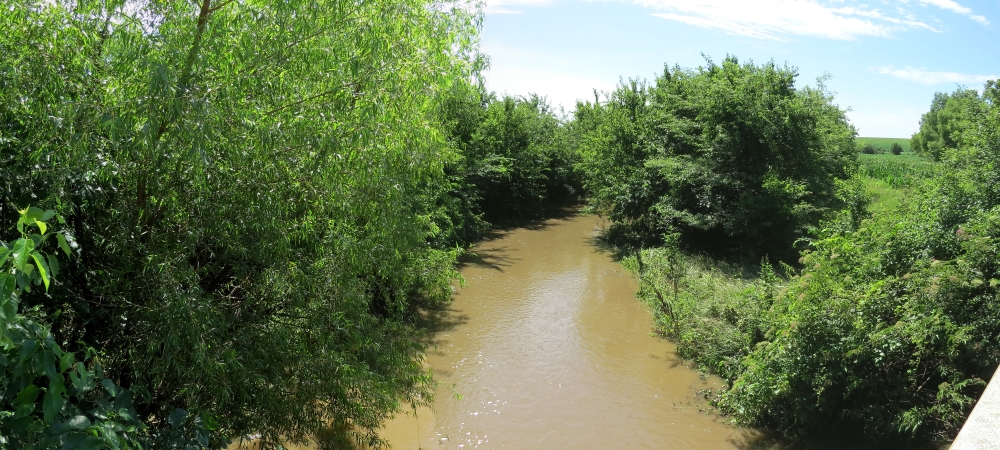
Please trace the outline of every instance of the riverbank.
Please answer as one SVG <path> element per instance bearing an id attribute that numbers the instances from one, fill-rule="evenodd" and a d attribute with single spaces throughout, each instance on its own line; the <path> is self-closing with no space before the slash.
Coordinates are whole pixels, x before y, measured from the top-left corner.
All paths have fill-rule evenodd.
<path id="1" fill-rule="evenodd" d="M 720 380 L 702 376 L 677 355 L 673 344 L 650 335 L 653 323 L 648 309 L 635 299 L 636 283 L 597 238 L 603 220 L 594 216 L 578 216 L 574 209 L 562 209 L 551 218 L 520 227 L 497 230 L 490 239 L 475 245 L 460 270 L 468 286 L 457 291 L 445 316 L 447 325 L 438 329 L 426 361 L 439 384 L 434 405 L 388 422 L 382 434 L 396 449 L 465 448 L 745 448 L 759 433 L 735 427 L 715 414 L 699 391 L 720 385 Z"/>

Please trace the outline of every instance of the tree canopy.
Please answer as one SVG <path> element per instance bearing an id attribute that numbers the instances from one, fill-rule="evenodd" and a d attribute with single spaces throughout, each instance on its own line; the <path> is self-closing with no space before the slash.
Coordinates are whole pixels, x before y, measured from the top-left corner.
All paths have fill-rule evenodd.
<path id="1" fill-rule="evenodd" d="M 602 102 L 578 104 L 575 117 L 583 136 L 580 167 L 584 173 L 587 192 L 598 209 L 608 210 L 614 225 L 610 237 L 633 243 L 656 243 L 663 233 L 675 229 L 682 233 L 683 245 L 719 253 L 788 258 L 795 254 L 791 243 L 816 224 L 822 216 L 838 205 L 835 180 L 845 178 L 854 160 L 854 129 L 821 85 L 817 88 L 795 88 L 796 70 L 771 63 L 756 65 L 728 57 L 720 65 L 708 60 L 707 66 L 694 70 L 668 68 L 650 84 L 636 79 L 623 84 Z"/>
<path id="2" fill-rule="evenodd" d="M 920 118 L 920 130 L 911 137 L 910 144 L 912 151 L 917 154 L 936 161 L 940 160 L 947 149 L 957 149 L 963 133 L 969 126 L 972 113 L 969 109 L 976 106 L 980 100 L 978 92 L 972 89 L 958 88 L 952 93 L 936 93 L 931 104 L 930 110 Z"/>
<path id="3" fill-rule="evenodd" d="M 188 419 L 217 425 L 217 438 L 257 434 L 266 446 L 283 439 L 300 440 L 324 426 L 352 426 L 372 441 L 380 421 L 399 408 L 400 400 L 424 401 L 428 379 L 421 367 L 410 311 L 414 301 L 447 301 L 455 252 L 429 247 L 430 221 L 422 201 L 427 185 L 445 181 L 444 163 L 456 157 L 436 119 L 439 94 L 470 78 L 480 63 L 475 49 L 478 21 L 475 11 L 452 3 L 417 0 L 241 2 L 15 1 L 2 3 L 0 51 L 0 218 L 9 225 L 28 204 L 56 210 L 75 254 L 47 294 L 36 292 L 22 296 L 21 309 L 38 311 L 66 352 L 97 351 L 105 374 L 124 388 L 145 387 L 150 397 L 136 407 L 154 432 L 170 423 L 176 407 L 189 411 Z"/>

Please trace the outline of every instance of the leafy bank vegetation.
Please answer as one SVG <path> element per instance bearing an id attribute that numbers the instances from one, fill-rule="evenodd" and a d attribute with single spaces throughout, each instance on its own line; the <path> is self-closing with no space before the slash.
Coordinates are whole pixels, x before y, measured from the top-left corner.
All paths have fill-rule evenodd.
<path id="1" fill-rule="evenodd" d="M 581 167 L 588 195 L 597 210 L 606 211 L 614 223 L 608 234 L 613 241 L 635 246 L 656 245 L 667 231 L 680 233 L 680 243 L 723 256 L 793 258 L 793 241 L 816 227 L 820 218 L 841 206 L 836 181 L 846 179 L 856 160 L 853 129 L 822 88 L 795 88 L 795 70 L 770 63 L 759 66 L 730 59 L 695 70 L 668 68 L 650 84 L 636 79 L 622 85 L 599 104 L 578 104 L 575 124 L 581 131 Z"/>
<path id="2" fill-rule="evenodd" d="M 654 218 L 656 226 L 644 228 L 640 238 L 622 242 L 626 249 L 642 244 L 623 264 L 640 273 L 640 296 L 655 308 L 660 331 L 678 342 L 680 353 L 730 382 L 715 400 L 720 409 L 742 424 L 770 427 L 795 436 L 831 429 L 855 429 L 878 441 L 949 439 L 958 431 L 1000 360 L 1000 279 L 998 253 L 1000 197 L 995 186 L 997 159 L 1000 155 L 1000 89 L 990 81 L 981 96 L 960 91 L 961 109 L 954 105 L 931 120 L 948 95 L 938 95 L 914 142 L 934 135 L 930 123 L 945 123 L 952 143 L 913 146 L 933 162 L 905 155 L 849 155 L 837 150 L 844 172 L 820 172 L 822 182 L 836 187 L 826 209 L 804 219 L 782 239 L 750 246 L 734 246 L 728 258 L 718 258 L 719 239 L 743 239 L 742 230 L 719 229 L 721 236 L 707 240 L 691 228 L 688 213 L 725 215 L 725 202 L 715 201 L 725 185 L 702 187 L 700 200 L 675 213 L 661 205 L 673 195 L 658 194 L 634 214 L 614 216 L 622 226 L 632 226 L 635 217 Z M 659 155 L 632 166 L 651 175 L 641 187 L 674 186 L 691 178 L 660 171 L 661 160 L 685 155 L 669 144 L 685 134 L 677 127 L 647 128 L 638 133 L 648 153 Z M 792 148 L 813 158 L 831 150 L 818 146 L 790 145 L 796 134 L 776 132 L 763 146 L 774 149 Z M 782 198 L 768 196 L 767 177 L 728 192 L 758 189 L 755 198 L 775 209 Z M 733 152 L 729 140 L 695 140 L 702 155 Z M 709 78 L 722 71 L 711 65 L 694 75 Z M 735 150 L 745 155 L 759 155 L 752 144 Z M 841 121 L 832 122 L 842 130 L 852 141 L 854 133 Z M 714 129 L 736 128 L 743 116 Z M 595 207 L 606 205 L 600 191 L 595 189 Z M 746 72 L 743 83 L 753 86 L 754 71 Z M 807 97 L 811 91 L 803 88 L 787 95 Z M 602 152 L 618 155 L 618 147 L 604 145 Z M 610 203 L 612 210 L 629 204 L 620 200 Z M 597 188 L 614 192 L 615 181 Z M 768 88 L 762 96 L 777 96 L 780 91 Z M 767 249 L 767 254 L 745 252 L 748 248 Z M 725 86 L 741 85 L 730 76 Z M 789 252 L 792 235 L 798 251 Z M 729 183 L 740 178 L 718 177 Z M 723 63 L 736 69 L 736 60 Z"/>
<path id="3" fill-rule="evenodd" d="M 632 80 L 561 119 L 540 96 L 496 96 L 477 80 L 485 61 L 476 48 L 480 16 L 465 4 L 417 0 L 252 2 L 204 0 L 197 2 L 5 1 L 0 19 L 0 222 L 13 225 L 0 229 L 0 446 L 14 448 L 219 448 L 233 438 L 252 435 L 263 448 L 349 428 L 358 440 L 380 444 L 376 428 L 402 404 L 428 402 L 433 380 L 420 368 L 419 309 L 449 301 L 456 257 L 491 224 L 538 214 L 549 204 L 587 195 L 591 209 L 612 218 L 608 239 L 632 255 L 622 262 L 640 273 L 640 296 L 655 306 L 660 331 L 678 341 L 681 352 L 731 383 L 717 404 L 739 422 L 801 435 L 832 426 L 858 428 L 878 439 L 948 438 L 960 425 L 998 360 L 1000 216 L 998 86 L 938 95 L 910 144 L 916 155 L 861 155 L 855 131 L 823 85 L 799 87 L 794 67 L 726 60 L 695 69 L 667 68 L 651 82 Z"/>
<path id="4" fill-rule="evenodd" d="M 352 429 L 359 440 L 378 444 L 377 427 L 406 401 L 419 404 L 428 400 L 432 381 L 421 368 L 416 309 L 450 300 L 456 255 L 493 220 L 534 211 L 547 202 L 573 196 L 578 185 L 571 173 L 564 128 L 540 97 L 499 99 L 474 86 L 483 60 L 477 52 L 478 14 L 466 4 L 417 0 L 248 2 L 204 0 L 197 2 L 51 1 L 12 0 L 0 6 L 0 209 L 3 278 L 0 407 L 0 448 L 140 448 L 222 446 L 230 439 L 252 434 L 264 448 L 307 438 L 325 428 Z"/>

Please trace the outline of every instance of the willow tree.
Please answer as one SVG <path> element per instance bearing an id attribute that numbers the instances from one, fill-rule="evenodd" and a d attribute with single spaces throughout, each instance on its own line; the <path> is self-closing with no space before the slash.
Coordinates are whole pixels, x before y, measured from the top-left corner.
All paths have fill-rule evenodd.
<path id="1" fill-rule="evenodd" d="M 405 400 L 420 402 L 427 392 L 427 375 L 420 370 L 410 313 L 414 300 L 443 301 L 450 293 L 453 254 L 432 250 L 425 244 L 430 230 L 417 191 L 442 179 L 442 166 L 451 156 L 432 117 L 438 92 L 475 71 L 477 15 L 464 5 L 426 0 L 335 0 L 61 1 L 3 0 L 0 27 L 0 213 L 7 224 L 17 221 L 14 207 L 39 206 L 57 210 L 76 253 L 47 294 L 24 295 L 21 306 L 48 324 L 66 351 L 98 350 L 105 373 L 123 387 L 150 391 L 138 409 L 154 431 L 177 417 L 166 417 L 177 407 L 228 438 L 257 433 L 265 446 L 283 439 L 300 440 L 326 425 L 352 426 L 368 440 L 377 440 L 374 429 Z"/>

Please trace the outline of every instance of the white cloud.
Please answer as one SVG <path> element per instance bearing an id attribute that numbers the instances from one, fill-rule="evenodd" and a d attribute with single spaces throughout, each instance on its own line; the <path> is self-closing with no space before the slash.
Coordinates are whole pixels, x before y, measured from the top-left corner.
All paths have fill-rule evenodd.
<path id="1" fill-rule="evenodd" d="M 703 0 L 699 1 L 679 0 L 632 0 L 637 4 L 650 8 L 664 11 L 653 15 L 669 20 L 677 21 L 701 27 L 720 29 L 732 34 L 762 38 L 781 39 L 789 35 L 801 35 L 840 40 L 854 40 L 862 36 L 872 36 L 889 37 L 893 31 L 916 27 L 934 29 L 928 25 L 908 17 L 902 18 L 893 17 L 878 10 L 865 7 L 842 6 L 842 1 L 836 7 L 813 0 Z M 927 0 L 932 1 L 950 1 L 946 0 Z"/>
<path id="2" fill-rule="evenodd" d="M 904 108 L 895 110 L 865 109 L 846 112 L 851 123 L 857 127 L 860 136 L 875 137 L 885 137 L 908 138 L 919 129 L 919 119 L 926 109 Z"/>
<path id="3" fill-rule="evenodd" d="M 989 21 L 983 16 L 974 14 L 971 8 L 963 6 L 952 0 L 917 0 L 924 5 L 931 5 L 963 15 L 964 15 L 973 20 L 984 25 L 988 25 Z"/>
<path id="4" fill-rule="evenodd" d="M 620 77 L 616 69 L 606 71 L 600 70 L 615 65 L 607 59 L 588 55 L 577 55 L 555 54 L 534 49 L 517 48 L 498 44 L 494 41 L 487 40 L 484 44 L 484 49 L 491 57 L 491 65 L 484 75 L 488 89 L 513 95 L 524 95 L 535 93 L 546 96 L 550 103 L 557 111 L 560 104 L 568 114 L 573 111 L 578 100 L 593 100 L 593 90 L 609 91 L 615 88 Z"/>
<path id="5" fill-rule="evenodd" d="M 984 83 L 985 81 L 1000 78 L 998 75 L 980 75 L 964 74 L 953 72 L 935 72 L 920 68 L 919 69 L 910 67 L 898 69 L 891 66 L 874 68 L 878 73 L 893 76 L 902 79 L 916 82 L 927 85 L 946 83 L 958 84 L 979 85 Z"/>
<path id="6" fill-rule="evenodd" d="M 521 14 L 523 11 L 514 8 L 526 6 L 542 6 L 550 4 L 550 0 L 487 0 L 486 5 L 485 12 L 489 14 Z"/>
<path id="7" fill-rule="evenodd" d="M 551 105 L 558 111 L 561 105 L 567 114 L 573 111 L 577 101 L 594 100 L 593 89 L 603 92 L 613 90 L 616 86 L 617 80 L 613 79 L 604 80 L 570 75 L 550 68 L 534 69 L 523 67 L 519 69 L 502 69 L 498 67 L 490 69 L 485 75 L 487 88 L 511 95 L 526 95 L 530 93 L 537 93 L 545 96 Z"/>

